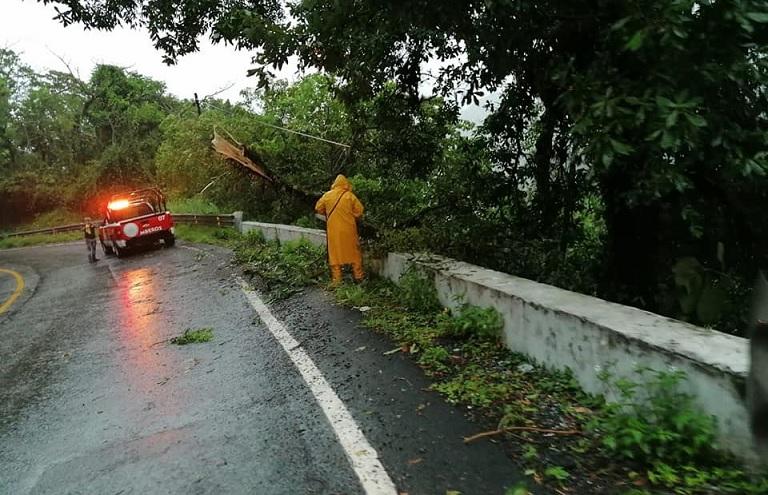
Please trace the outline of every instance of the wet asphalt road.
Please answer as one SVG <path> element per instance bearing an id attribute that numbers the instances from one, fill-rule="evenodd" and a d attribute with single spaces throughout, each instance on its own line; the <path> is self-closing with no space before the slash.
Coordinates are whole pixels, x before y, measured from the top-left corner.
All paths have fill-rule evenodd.
<path id="1" fill-rule="evenodd" d="M 257 315 L 237 283 L 228 250 L 190 245 L 147 251 L 124 259 L 106 258 L 89 265 L 84 246 L 79 244 L 0 251 L 0 267 L 23 276 L 24 291 L 0 317 L 0 494 L 221 494 L 357 494 L 365 492 L 329 421 L 289 357 Z M 312 290 L 270 307 L 273 313 L 314 362 L 375 450 L 398 491 L 410 494 L 445 494 L 448 489 L 466 494 L 502 494 L 522 476 L 498 446 L 486 440 L 465 446 L 461 439 L 482 429 L 425 388 L 429 385 L 420 371 L 406 356 L 381 354 L 394 346 L 390 341 L 358 326 L 359 313 L 334 306 L 323 292 Z M 176 346 L 166 341 L 189 328 L 214 328 L 214 340 L 204 344 Z M 0 271 L 0 306 L 17 292 L 18 282 L 10 273 Z"/>

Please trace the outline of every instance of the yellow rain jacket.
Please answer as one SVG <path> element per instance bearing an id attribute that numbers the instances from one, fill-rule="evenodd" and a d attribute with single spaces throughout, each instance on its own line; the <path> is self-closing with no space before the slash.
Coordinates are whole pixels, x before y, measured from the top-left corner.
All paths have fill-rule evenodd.
<path id="1" fill-rule="evenodd" d="M 360 265 L 362 261 L 356 222 L 362 215 L 364 210 L 363 205 L 353 193 L 351 185 L 346 177 L 342 175 L 338 175 L 333 184 L 332 189 L 324 194 L 317 203 L 315 207 L 316 212 L 327 217 L 327 233 L 329 260 L 330 265 Z"/>

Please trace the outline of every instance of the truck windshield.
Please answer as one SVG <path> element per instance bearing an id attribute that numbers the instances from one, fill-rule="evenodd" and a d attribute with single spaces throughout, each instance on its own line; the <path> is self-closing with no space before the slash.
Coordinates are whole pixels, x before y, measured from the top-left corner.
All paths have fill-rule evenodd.
<path id="1" fill-rule="evenodd" d="M 118 222 L 137 217 L 155 213 L 155 210 L 147 203 L 133 203 L 126 207 L 118 210 L 110 210 L 110 220 L 113 222 Z"/>

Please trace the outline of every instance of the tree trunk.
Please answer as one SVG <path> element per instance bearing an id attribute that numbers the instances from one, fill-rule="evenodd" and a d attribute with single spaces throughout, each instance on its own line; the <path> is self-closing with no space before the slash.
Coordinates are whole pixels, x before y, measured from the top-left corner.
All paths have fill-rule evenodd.
<path id="1" fill-rule="evenodd" d="M 625 173 L 609 173 L 602 181 L 601 185 L 605 206 L 605 216 L 607 235 L 605 250 L 606 254 L 601 286 L 602 295 L 614 301 L 631 304 L 652 311 L 657 309 L 659 284 L 663 278 L 664 262 L 660 259 L 659 244 L 659 234 L 664 230 L 661 212 L 657 205 L 628 205 L 624 193 L 631 188 L 631 178 Z"/>
<path id="2" fill-rule="evenodd" d="M 548 105 L 541 119 L 541 130 L 536 142 L 536 147 L 534 157 L 534 176 L 536 183 L 536 193 L 534 201 L 535 209 L 539 217 L 539 225 L 543 231 L 552 228 L 554 222 L 557 202 L 551 196 L 551 176 L 553 152 L 553 144 L 556 119 L 551 109 Z"/>

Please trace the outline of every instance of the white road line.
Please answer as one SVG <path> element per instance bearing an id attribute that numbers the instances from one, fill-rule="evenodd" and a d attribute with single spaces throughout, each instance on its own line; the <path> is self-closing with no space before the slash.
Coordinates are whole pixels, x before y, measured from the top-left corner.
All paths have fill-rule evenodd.
<path id="1" fill-rule="evenodd" d="M 238 282 L 250 303 L 274 337 L 281 345 L 301 374 L 330 423 L 352 467 L 359 479 L 367 495 L 389 495 L 398 494 L 395 486 L 379 459 L 376 450 L 371 446 L 343 403 L 312 360 L 285 328 L 281 322 L 275 318 L 255 291 L 251 291 L 245 281 L 238 277 Z"/>

